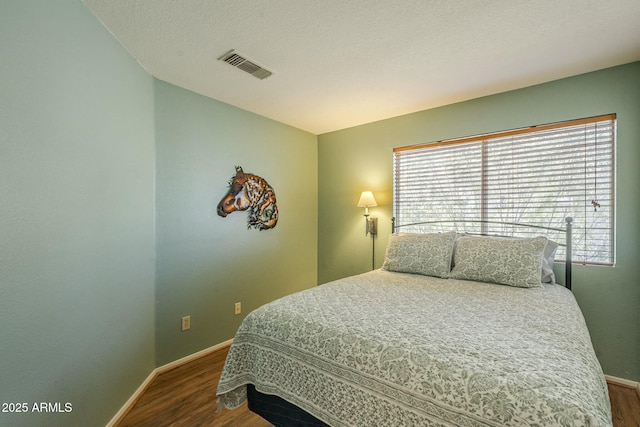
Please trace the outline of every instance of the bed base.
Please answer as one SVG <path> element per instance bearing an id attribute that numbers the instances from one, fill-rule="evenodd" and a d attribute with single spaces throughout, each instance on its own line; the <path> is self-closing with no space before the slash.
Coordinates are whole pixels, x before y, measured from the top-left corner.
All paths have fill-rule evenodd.
<path id="1" fill-rule="evenodd" d="M 300 408 L 283 399 L 278 396 L 265 394 L 258 392 L 253 384 L 247 384 L 247 392 L 248 408 L 253 412 L 257 414 L 277 427 L 330 427 L 329 425 L 319 420 Z"/>

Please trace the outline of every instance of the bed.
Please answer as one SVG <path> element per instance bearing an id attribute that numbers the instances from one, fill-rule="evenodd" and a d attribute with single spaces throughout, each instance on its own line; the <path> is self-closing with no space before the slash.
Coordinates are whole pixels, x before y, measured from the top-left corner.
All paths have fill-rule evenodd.
<path id="1" fill-rule="evenodd" d="M 220 407 L 236 408 L 249 399 L 249 408 L 277 426 L 612 426 L 606 382 L 592 346 L 584 318 L 570 289 L 556 284 L 549 263 L 553 259 L 554 243 L 544 237 L 508 239 L 455 233 L 395 233 L 391 235 L 382 268 L 329 283 L 281 298 L 256 309 L 245 318 L 233 341 L 217 389 Z M 570 287 L 571 271 L 568 265 L 566 282 Z M 570 242 L 565 248 L 570 260 Z"/>

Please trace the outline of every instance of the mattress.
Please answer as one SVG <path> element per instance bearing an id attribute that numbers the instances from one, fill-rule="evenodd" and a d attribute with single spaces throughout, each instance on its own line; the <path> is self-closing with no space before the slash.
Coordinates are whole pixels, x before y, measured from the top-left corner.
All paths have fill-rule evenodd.
<path id="1" fill-rule="evenodd" d="M 217 390 L 220 404 L 232 409 L 241 405 L 247 398 L 247 384 L 252 384 L 259 393 L 278 396 L 331 426 L 395 425 L 456 426 L 520 426 L 524 425 L 611 426 L 610 404 L 604 375 L 594 352 L 583 316 L 572 293 L 563 287 L 551 284 L 533 288 L 520 288 L 495 284 L 377 270 L 339 280 L 281 298 L 250 313 L 239 328 L 228 355 Z"/>

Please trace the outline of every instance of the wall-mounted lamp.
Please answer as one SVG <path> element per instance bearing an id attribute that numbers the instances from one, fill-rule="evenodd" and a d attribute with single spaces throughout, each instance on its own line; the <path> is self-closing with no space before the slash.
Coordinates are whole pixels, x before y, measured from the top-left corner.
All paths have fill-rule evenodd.
<path id="1" fill-rule="evenodd" d="M 366 235 L 370 234 L 374 237 L 377 233 L 377 218 L 369 218 L 369 213 L 368 208 L 377 206 L 377 203 L 371 191 L 365 191 L 361 193 L 360 198 L 358 202 L 357 207 L 365 207 L 365 212 L 364 214 L 366 222 Z"/>
<path id="2" fill-rule="evenodd" d="M 377 203 L 371 191 L 364 191 L 361 195 L 357 205 L 358 207 L 362 207 L 366 208 L 364 213 L 366 224 L 366 235 L 371 234 L 372 240 L 372 270 L 375 269 L 375 236 L 377 233 L 377 218 L 370 218 L 369 215 L 368 208 L 371 207 L 377 206 Z"/>

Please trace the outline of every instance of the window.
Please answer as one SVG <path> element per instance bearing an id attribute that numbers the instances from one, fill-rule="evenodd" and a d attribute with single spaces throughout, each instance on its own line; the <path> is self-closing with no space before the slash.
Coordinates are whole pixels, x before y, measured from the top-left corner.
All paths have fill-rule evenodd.
<path id="1" fill-rule="evenodd" d="M 498 225 L 490 222 L 509 222 L 561 228 L 565 227 L 565 216 L 573 217 L 573 262 L 614 265 L 614 146 L 616 118 L 614 114 L 566 122 L 394 149 L 394 215 L 398 224 L 409 224 L 426 221 L 454 220 L 461 221 L 452 224 L 419 226 L 423 232 L 455 228 L 470 232 L 526 236 L 541 232 L 534 229 Z M 544 233 L 553 240 L 563 244 L 563 233 Z M 558 250 L 558 259 L 564 258 L 564 247 Z M 489 221 L 476 224 L 464 221 Z"/>

